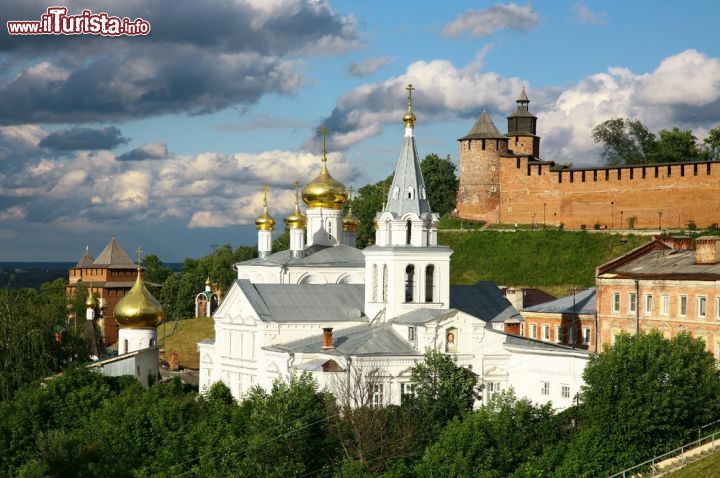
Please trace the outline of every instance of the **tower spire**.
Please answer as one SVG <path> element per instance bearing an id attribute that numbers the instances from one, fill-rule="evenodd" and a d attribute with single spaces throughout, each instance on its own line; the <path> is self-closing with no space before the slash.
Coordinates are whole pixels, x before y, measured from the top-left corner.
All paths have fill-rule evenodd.
<path id="1" fill-rule="evenodd" d="M 416 89 L 411 83 L 405 88 L 408 92 L 408 107 L 407 111 L 403 117 L 403 121 L 405 125 L 406 129 L 406 136 L 412 135 L 412 130 L 416 121 L 416 117 L 412 110 L 412 92 Z"/>

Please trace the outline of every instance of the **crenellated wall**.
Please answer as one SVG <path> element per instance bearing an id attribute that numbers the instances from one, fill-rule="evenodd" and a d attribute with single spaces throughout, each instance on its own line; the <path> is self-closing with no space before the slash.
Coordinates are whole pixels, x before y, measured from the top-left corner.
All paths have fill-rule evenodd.
<path id="1" fill-rule="evenodd" d="M 458 208 L 460 216 L 464 218 L 489 220 L 488 212 L 495 212 L 501 224 L 530 224 L 533 220 L 537 224 L 558 225 L 562 222 L 566 228 L 577 229 L 584 225 L 591 230 L 598 223 L 602 229 L 628 229 L 631 218 L 635 218 L 634 227 L 638 229 L 683 228 L 693 221 L 699 228 L 720 222 L 720 162 L 701 162 L 638 166 L 624 166 L 601 168 L 550 170 L 554 163 L 538 161 L 525 157 L 506 157 L 499 157 L 500 168 L 498 206 L 469 208 L 459 200 Z M 465 195 L 458 198 L 470 197 L 476 192 L 466 190 Z"/>

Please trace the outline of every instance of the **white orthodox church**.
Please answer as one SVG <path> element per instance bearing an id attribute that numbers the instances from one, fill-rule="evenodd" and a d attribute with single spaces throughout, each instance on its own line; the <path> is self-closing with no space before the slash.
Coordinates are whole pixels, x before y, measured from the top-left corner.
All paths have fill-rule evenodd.
<path id="1" fill-rule="evenodd" d="M 275 222 L 268 212 L 266 187 L 264 212 L 256 221 L 258 232 L 258 258 L 234 265 L 239 275 L 214 315 L 215 339 L 200 342 L 200 390 L 205 390 L 218 381 L 224 382 L 239 400 L 255 385 L 269 389 L 276 378 L 308 370 L 320 385 L 333 391 L 359 373 L 373 376 L 369 402 L 379 405 L 401 402 L 402 396 L 410 392 L 410 370 L 429 347 L 453 355 L 459 365 L 470 367 L 484 386 L 483 402 L 487 402 L 495 392 L 512 387 L 517 395 L 539 403 L 551 402 L 558 410 L 570 406 L 581 386 L 583 371 L 589 357 L 586 352 L 506 333 L 505 326 L 524 320 L 492 282 L 481 282 L 472 286 L 450 286 L 450 248 L 437 243 L 438 215 L 430 209 L 414 136 L 415 117 L 410 94 L 407 113 L 403 117 L 405 133 L 387 202 L 375 218 L 375 244 L 362 250 L 354 247 L 358 223 L 351 211 L 343 218 L 343 207 L 348 198 L 347 190 L 328 172 L 325 143 L 320 174 L 302 189 L 302 198 L 308 209 L 302 214 L 297 197 L 294 211 L 285 219 L 290 231 L 290 250 L 271 253 L 271 236 Z"/>

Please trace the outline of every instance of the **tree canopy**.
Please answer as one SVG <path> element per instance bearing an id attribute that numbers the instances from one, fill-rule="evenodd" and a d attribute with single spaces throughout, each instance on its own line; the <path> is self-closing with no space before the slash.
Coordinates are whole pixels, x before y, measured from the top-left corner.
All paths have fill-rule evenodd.
<path id="1" fill-rule="evenodd" d="M 652 132 L 638 120 L 619 118 L 613 118 L 596 125 L 592 132 L 592 136 L 594 141 L 603 145 L 602 157 L 608 165 L 662 163 L 720 159 L 720 125 L 715 126 L 709 133 L 707 138 L 700 144 L 691 130 L 682 130 L 676 127 L 670 130 L 664 129 L 656 134 Z"/>

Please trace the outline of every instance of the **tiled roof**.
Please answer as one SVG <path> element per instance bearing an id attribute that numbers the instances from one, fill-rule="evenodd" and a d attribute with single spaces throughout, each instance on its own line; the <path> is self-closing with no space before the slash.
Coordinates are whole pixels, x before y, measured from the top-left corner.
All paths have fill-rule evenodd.
<path id="1" fill-rule="evenodd" d="M 135 267 L 135 264 L 122 247 L 117 241 L 114 236 L 112 239 L 92 264 L 94 266 L 122 266 L 125 268 L 131 268 Z"/>
<path id="2" fill-rule="evenodd" d="M 92 264 L 94 260 L 94 259 L 91 254 L 89 248 L 89 246 L 86 246 L 86 249 L 84 254 L 77 264 L 76 264 L 75 268 L 79 268 L 86 267 Z"/>
<path id="3" fill-rule="evenodd" d="M 476 139 L 507 139 L 507 137 L 500 132 L 490 117 L 484 110 L 483 113 L 468 133 L 468 134 L 459 140 Z"/>
<path id="4" fill-rule="evenodd" d="M 505 297 L 495 283 L 488 281 L 481 281 L 473 285 L 450 285 L 450 307 L 457 309 L 481 319 L 487 322 L 504 322 L 509 319 L 523 320 L 518 312 Z"/>
<path id="5" fill-rule="evenodd" d="M 579 291 L 575 294 L 537 305 L 522 309 L 527 312 L 557 313 L 560 314 L 596 314 L 596 288 L 593 287 L 588 289 Z"/>

